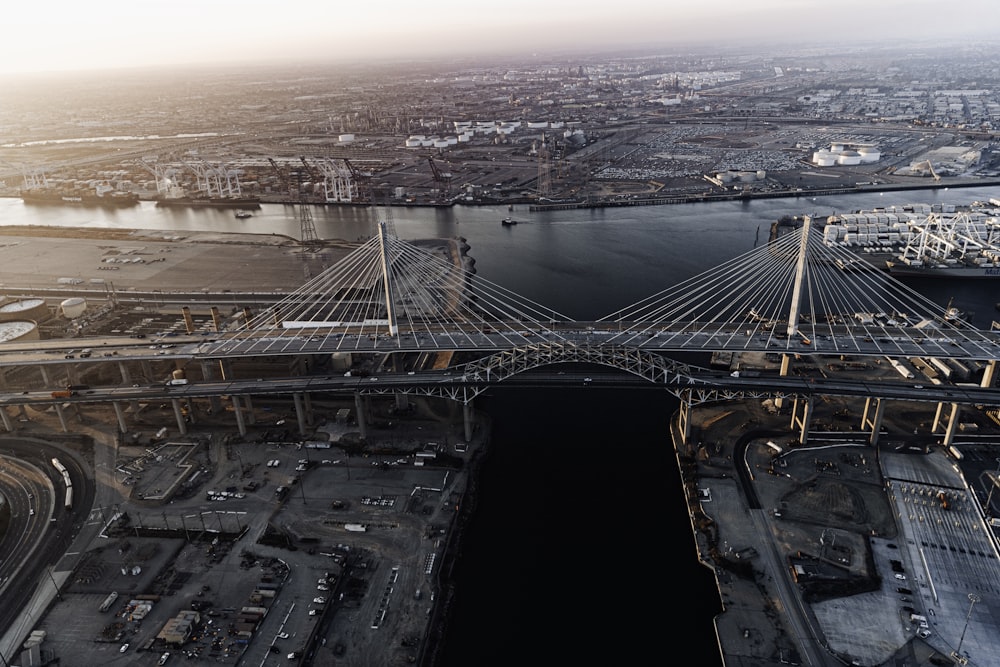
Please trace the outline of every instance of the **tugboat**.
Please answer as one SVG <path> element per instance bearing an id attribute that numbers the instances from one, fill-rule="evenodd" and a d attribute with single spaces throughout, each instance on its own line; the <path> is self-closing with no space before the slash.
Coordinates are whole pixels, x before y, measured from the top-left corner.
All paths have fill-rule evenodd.
<path id="1" fill-rule="evenodd" d="M 509 226 L 516 225 L 517 221 L 508 216 L 509 217 L 506 217 L 501 220 L 501 224 L 504 226 Z"/>
<path id="2" fill-rule="evenodd" d="M 234 214 L 237 219 L 244 219 L 252 217 L 252 212 L 245 210 L 239 210 Z"/>

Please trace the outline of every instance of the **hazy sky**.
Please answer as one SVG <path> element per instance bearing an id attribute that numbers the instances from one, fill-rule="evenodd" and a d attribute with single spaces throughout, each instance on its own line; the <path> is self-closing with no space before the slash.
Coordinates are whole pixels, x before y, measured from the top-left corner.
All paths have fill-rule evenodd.
<path id="1" fill-rule="evenodd" d="M 723 43 L 738 39 L 756 42 L 813 41 L 819 43 L 856 38 L 897 39 L 938 34 L 947 40 L 966 33 L 984 33 L 1000 15 L 993 0 L 961 0 L 949 4 L 936 0 L 519 0 L 285 0 L 11 0 L 0 15 L 0 73 L 241 61 L 368 59 L 500 51 L 526 53 L 575 48 L 601 49 L 631 42 L 674 44 L 693 42 Z"/>

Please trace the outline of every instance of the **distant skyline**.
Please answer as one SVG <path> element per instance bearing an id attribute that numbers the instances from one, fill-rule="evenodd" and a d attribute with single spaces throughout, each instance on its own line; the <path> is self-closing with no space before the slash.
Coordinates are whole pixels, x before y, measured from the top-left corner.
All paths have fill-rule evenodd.
<path id="1" fill-rule="evenodd" d="M 999 15 L 992 0 L 966 0 L 946 6 L 938 0 L 741 0 L 582 0 L 576 3 L 523 0 L 472 2 L 465 0 L 383 0 L 379 2 L 222 0 L 52 0 L 45 2 L 17 1 L 4 8 L 0 44 L 0 74 L 202 64 L 361 61 L 480 54 L 541 54 L 572 49 L 599 52 L 621 47 L 662 45 L 665 49 L 689 45 L 736 44 L 774 45 L 812 43 L 817 45 L 882 40 L 889 42 L 939 36 L 945 46 L 949 40 L 993 38 L 992 19 Z"/>

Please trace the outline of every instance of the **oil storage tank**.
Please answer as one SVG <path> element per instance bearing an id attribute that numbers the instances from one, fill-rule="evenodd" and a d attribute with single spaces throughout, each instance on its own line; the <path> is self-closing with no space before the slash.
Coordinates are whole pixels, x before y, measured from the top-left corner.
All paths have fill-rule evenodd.
<path id="1" fill-rule="evenodd" d="M 68 319 L 75 319 L 81 316 L 86 311 L 87 303 L 85 299 L 81 297 L 72 297 L 64 300 L 60 303 L 60 311 L 62 315 Z"/>

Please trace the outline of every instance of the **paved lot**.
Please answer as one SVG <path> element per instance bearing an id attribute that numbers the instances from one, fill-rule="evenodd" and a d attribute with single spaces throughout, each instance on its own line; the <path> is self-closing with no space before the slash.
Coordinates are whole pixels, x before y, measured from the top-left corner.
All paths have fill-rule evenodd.
<path id="1" fill-rule="evenodd" d="M 934 664 L 959 646 L 972 657 L 969 664 L 991 664 L 1000 617 L 993 608 L 999 573 L 996 539 L 985 526 L 979 500 L 974 499 L 954 462 L 940 446 L 906 448 L 900 444 L 920 420 L 899 406 L 886 412 L 889 435 L 877 452 L 860 436 L 852 438 L 844 431 L 824 437 L 811 436 L 808 447 L 800 447 L 787 431 L 787 418 L 769 414 L 755 401 L 706 407 L 698 412 L 701 446 L 677 448 L 693 511 L 693 522 L 702 559 L 714 568 L 725 608 L 716 625 L 726 666 L 810 662 L 800 652 L 798 637 L 804 632 L 784 610 L 798 608 L 817 637 L 822 664 Z M 750 499 L 737 474 L 742 441 L 747 443 L 745 461 L 753 477 Z M 963 637 L 970 591 L 981 597 Z M 928 618 L 926 630 L 911 614 Z M 946 494 L 949 504 L 944 508 L 938 493 Z M 759 500 L 759 509 L 752 509 L 754 497 Z"/>

